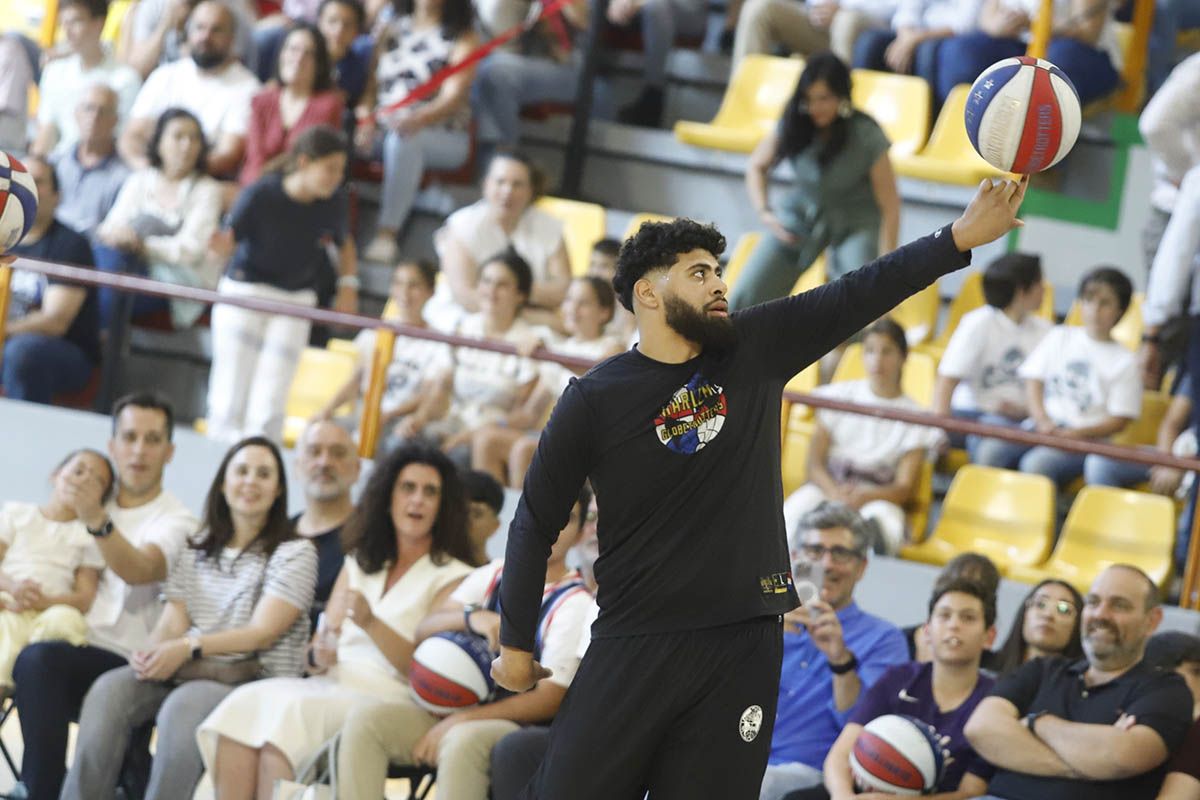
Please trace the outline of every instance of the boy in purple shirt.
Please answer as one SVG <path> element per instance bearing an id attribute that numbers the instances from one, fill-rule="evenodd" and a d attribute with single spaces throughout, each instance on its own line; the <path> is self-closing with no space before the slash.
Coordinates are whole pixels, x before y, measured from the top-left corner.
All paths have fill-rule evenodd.
<path id="1" fill-rule="evenodd" d="M 956 800 L 984 795 L 993 768 L 975 753 L 962 731 L 974 708 L 990 692 L 994 679 L 980 673 L 980 658 L 995 637 L 995 599 L 972 581 L 957 579 L 940 586 L 932 597 L 926 632 L 933 655 L 932 663 L 911 662 L 894 666 L 867 690 L 829 753 L 824 765 L 825 784 L 833 800 L 841 800 L 888 797 L 881 794 L 856 794 L 849 758 L 857 737 L 867 723 L 885 714 L 901 714 L 919 719 L 936 728 L 950 757 L 932 796 L 941 800 Z"/>

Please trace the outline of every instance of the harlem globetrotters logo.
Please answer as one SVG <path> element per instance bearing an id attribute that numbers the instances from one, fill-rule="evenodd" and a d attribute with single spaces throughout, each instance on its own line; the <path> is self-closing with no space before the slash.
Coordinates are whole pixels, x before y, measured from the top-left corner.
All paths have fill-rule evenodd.
<path id="1" fill-rule="evenodd" d="M 655 427 L 658 440 L 667 447 L 681 454 L 690 455 L 699 451 L 716 438 L 723 426 L 728 409 L 727 401 L 722 387 L 711 383 L 697 372 L 684 386 L 677 390 L 655 418 Z"/>

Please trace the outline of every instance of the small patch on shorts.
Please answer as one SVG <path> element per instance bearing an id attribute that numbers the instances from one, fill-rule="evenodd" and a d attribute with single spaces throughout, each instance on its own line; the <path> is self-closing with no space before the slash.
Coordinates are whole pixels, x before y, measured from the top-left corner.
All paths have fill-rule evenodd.
<path id="1" fill-rule="evenodd" d="M 738 727 L 741 738 L 746 742 L 751 742 L 756 739 L 761 729 L 763 720 L 763 711 L 760 705 L 752 705 L 745 709 L 740 718 Z"/>

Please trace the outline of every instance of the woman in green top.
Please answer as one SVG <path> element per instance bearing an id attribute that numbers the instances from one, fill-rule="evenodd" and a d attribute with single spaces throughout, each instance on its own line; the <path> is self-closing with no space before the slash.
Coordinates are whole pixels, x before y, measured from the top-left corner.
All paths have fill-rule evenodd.
<path id="1" fill-rule="evenodd" d="M 745 178 L 750 200 L 770 234 L 759 243 L 739 275 L 729 300 L 732 308 L 742 308 L 789 294 L 795 282 L 828 247 L 827 273 L 830 279 L 836 279 L 896 247 L 900 201 L 888 156 L 889 140 L 873 118 L 852 108 L 850 100 L 850 72 L 844 63 L 828 51 L 810 57 L 776 131 L 766 136 L 752 154 Z M 795 178 L 777 211 L 771 209 L 768 199 L 769 172 L 782 160 L 790 161 Z"/>

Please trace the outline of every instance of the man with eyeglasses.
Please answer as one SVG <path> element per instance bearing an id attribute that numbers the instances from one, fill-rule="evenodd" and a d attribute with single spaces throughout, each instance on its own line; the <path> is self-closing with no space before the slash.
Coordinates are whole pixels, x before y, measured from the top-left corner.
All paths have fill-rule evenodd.
<path id="1" fill-rule="evenodd" d="M 908 661 L 908 646 L 903 634 L 896 626 L 861 610 L 853 601 L 853 590 L 866 571 L 871 529 L 859 513 L 844 504 L 826 501 L 801 518 L 793 539 L 801 556 L 822 566 L 824 578 L 818 599 L 786 614 L 783 662 L 776 723 L 767 767 L 760 794 L 761 800 L 776 800 L 795 790 L 818 786 L 823 782 L 822 768 L 830 749 L 849 720 L 860 695 L 894 665 Z"/>
<path id="2" fill-rule="evenodd" d="M 1074 661 L 1059 657 L 1033 659 L 1000 681 L 967 722 L 965 733 L 977 752 L 996 767 L 988 797 L 1010 800 L 1077 800 L 1134 800 L 1155 797 L 1163 780 L 1167 757 L 1181 745 L 1191 724 L 1192 698 L 1182 677 L 1156 668 L 1144 661 L 1145 642 L 1163 620 L 1158 589 L 1143 571 L 1131 565 L 1112 565 L 1099 574 L 1087 595 L 1081 615 L 1085 658 Z"/>

